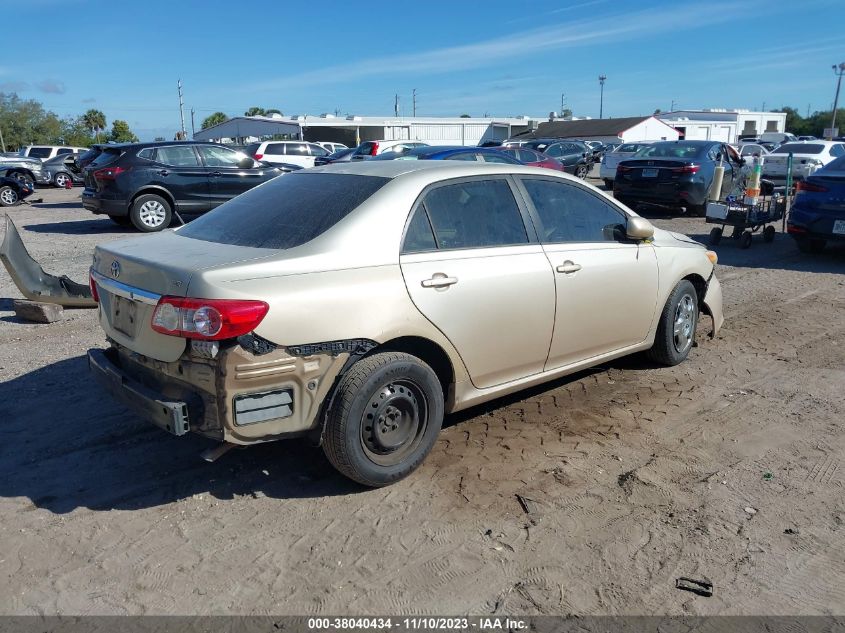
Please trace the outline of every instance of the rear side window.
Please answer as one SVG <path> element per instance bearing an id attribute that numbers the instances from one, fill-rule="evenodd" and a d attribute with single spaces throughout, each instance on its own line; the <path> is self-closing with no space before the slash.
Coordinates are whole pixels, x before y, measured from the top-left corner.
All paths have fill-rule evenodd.
<path id="1" fill-rule="evenodd" d="M 165 147 L 160 147 L 156 149 L 156 162 L 171 166 L 192 167 L 199 166 L 199 161 L 193 147 L 189 146 L 169 146 Z"/>
<path id="2" fill-rule="evenodd" d="M 426 195 L 423 203 L 435 235 L 436 242 L 439 249 L 461 249 L 526 244 L 528 238 L 519 208 L 507 182 L 503 180 L 480 180 L 439 187 L 432 190 Z"/>
<path id="3" fill-rule="evenodd" d="M 155 154 L 155 148 L 144 148 L 137 153 L 137 157 L 147 160 L 154 160 Z"/>
<path id="4" fill-rule="evenodd" d="M 335 225 L 387 183 L 389 179 L 379 177 L 329 173 L 291 173 L 273 179 L 232 199 L 179 230 L 179 235 L 210 242 L 269 249 L 285 249 L 297 247 L 314 239 Z"/>
<path id="5" fill-rule="evenodd" d="M 71 154 L 74 150 L 71 148 L 59 148 L 57 151 L 57 155 Z"/>
<path id="6" fill-rule="evenodd" d="M 33 147 L 29 149 L 28 157 L 37 158 L 46 158 L 50 156 L 52 150 L 48 147 Z"/>
<path id="7" fill-rule="evenodd" d="M 372 142 L 364 142 L 356 149 L 355 154 L 358 155 L 370 155 L 373 149 L 374 143 Z"/>
<path id="8" fill-rule="evenodd" d="M 266 146 L 264 153 L 266 155 L 285 155 L 285 143 L 271 143 Z"/>
<path id="9" fill-rule="evenodd" d="M 568 183 L 526 178 L 523 183 L 536 210 L 542 225 L 541 230 L 541 241 L 545 243 L 590 242 L 617 241 L 624 237 L 627 220 L 624 214 L 614 208 L 604 200 L 577 186 Z"/>

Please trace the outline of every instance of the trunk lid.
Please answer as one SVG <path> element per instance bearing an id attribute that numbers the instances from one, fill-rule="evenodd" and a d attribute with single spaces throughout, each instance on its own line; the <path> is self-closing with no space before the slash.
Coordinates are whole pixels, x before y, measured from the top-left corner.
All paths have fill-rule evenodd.
<path id="1" fill-rule="evenodd" d="M 632 159 L 621 161 L 617 168 L 626 179 L 632 181 L 634 185 L 643 186 L 648 186 L 654 183 L 667 183 L 680 180 L 682 176 L 689 176 L 689 173 L 685 174 L 679 170 L 699 164 L 697 161 L 668 159 L 647 158 L 645 159 Z"/>
<path id="2" fill-rule="evenodd" d="M 187 297 L 192 276 L 198 271 L 274 256 L 276 251 L 208 242 L 180 237 L 173 230 L 159 234 L 111 242 L 96 247 L 92 269 L 99 295 L 99 316 L 101 325 L 109 337 L 118 343 L 142 355 L 166 362 L 176 361 L 186 349 L 186 339 L 165 335 L 154 331 L 151 326 L 152 317 L 159 298 L 164 295 Z M 200 298 L 227 298 L 221 296 Z"/>

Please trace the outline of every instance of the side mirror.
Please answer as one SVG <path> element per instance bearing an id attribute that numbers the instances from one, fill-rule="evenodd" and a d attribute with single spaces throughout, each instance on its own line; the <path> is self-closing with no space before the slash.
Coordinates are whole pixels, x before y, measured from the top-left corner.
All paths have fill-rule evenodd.
<path id="1" fill-rule="evenodd" d="M 645 240 L 654 236 L 654 226 L 647 220 L 638 216 L 633 216 L 628 218 L 628 222 L 626 232 L 627 238 L 634 240 Z"/>
<path id="2" fill-rule="evenodd" d="M 258 163 L 253 159 L 249 157 L 243 157 L 238 163 L 238 169 L 250 169 L 256 167 Z"/>

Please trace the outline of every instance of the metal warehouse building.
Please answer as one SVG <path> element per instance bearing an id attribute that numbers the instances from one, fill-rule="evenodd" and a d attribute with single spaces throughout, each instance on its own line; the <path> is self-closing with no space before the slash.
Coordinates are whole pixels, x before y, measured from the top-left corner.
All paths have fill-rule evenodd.
<path id="1" fill-rule="evenodd" d="M 277 136 L 310 141 L 329 141 L 343 143 L 351 147 L 368 140 L 417 140 L 433 145 L 457 145 L 474 146 L 487 141 L 502 141 L 520 133 L 536 128 L 539 120 L 525 116 L 501 118 L 435 118 L 431 117 L 395 118 L 354 116 L 338 117 L 328 114 L 316 116 L 301 115 L 286 117 L 277 115 L 269 117 L 236 117 L 217 125 L 199 131 L 194 134 L 194 140 L 247 142 L 264 137 Z"/>

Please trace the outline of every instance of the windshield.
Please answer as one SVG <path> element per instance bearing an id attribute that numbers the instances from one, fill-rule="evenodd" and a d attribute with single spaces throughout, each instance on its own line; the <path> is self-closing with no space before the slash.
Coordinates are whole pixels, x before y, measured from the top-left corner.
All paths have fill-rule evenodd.
<path id="1" fill-rule="evenodd" d="M 635 158 L 647 158 L 656 157 L 681 158 L 688 159 L 697 158 L 705 152 L 708 146 L 704 145 L 679 142 L 679 143 L 670 142 L 672 143 L 659 143 L 649 146 L 644 147 L 635 153 Z"/>
<path id="2" fill-rule="evenodd" d="M 824 145 L 819 144 L 797 143 L 787 143 L 774 149 L 771 153 L 780 154 L 787 154 L 791 153 L 796 154 L 818 154 L 822 153 L 824 149 Z"/>
<path id="3" fill-rule="evenodd" d="M 179 230 L 179 235 L 204 241 L 251 247 L 274 249 L 288 249 L 307 243 L 331 228 L 387 183 L 389 179 L 380 177 L 330 173 L 293 173 L 277 177 L 232 199 Z"/>

